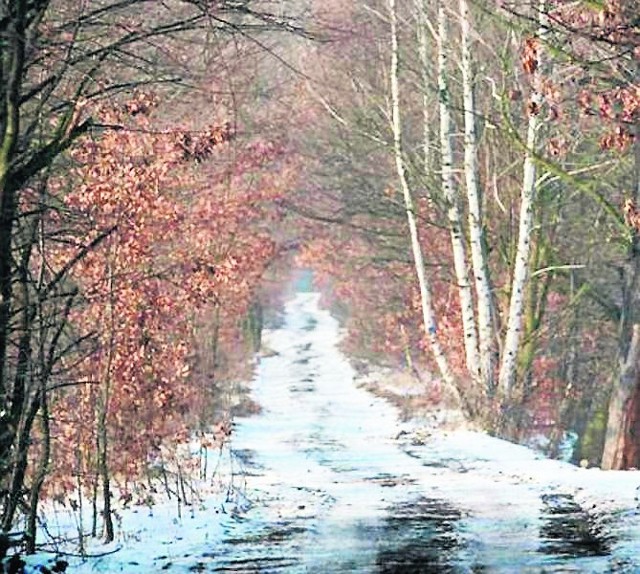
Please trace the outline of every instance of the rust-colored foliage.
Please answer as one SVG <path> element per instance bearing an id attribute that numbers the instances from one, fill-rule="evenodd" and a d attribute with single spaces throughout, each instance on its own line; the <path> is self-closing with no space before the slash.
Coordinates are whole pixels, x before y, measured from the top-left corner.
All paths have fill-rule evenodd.
<path id="1" fill-rule="evenodd" d="M 566 41 L 563 51 L 575 55 L 576 62 L 593 62 L 593 66 L 584 64 L 575 67 L 571 83 L 582 86 L 574 97 L 585 121 L 591 118 L 599 121 L 585 123 L 584 129 L 601 130 L 600 148 L 624 153 L 633 144 L 635 126 L 640 119 L 640 85 L 635 74 L 629 72 L 637 67 L 637 63 L 640 58 L 640 30 L 637 25 L 637 6 L 632 2 L 609 0 L 597 8 L 586 3 L 558 2 L 551 11 L 552 21 L 557 28 L 566 31 Z M 609 62 L 607 66 L 598 66 L 601 61 Z"/>
<path id="2" fill-rule="evenodd" d="M 538 67 L 538 54 L 539 42 L 535 37 L 530 37 L 525 40 L 521 58 L 522 67 L 527 74 L 532 75 L 535 73 Z"/>
<path id="3" fill-rule="evenodd" d="M 640 212 L 632 199 L 626 199 L 623 206 L 623 211 L 626 224 L 632 229 L 639 233 L 640 233 Z"/>
<path id="4" fill-rule="evenodd" d="M 102 124 L 123 128 L 106 130 L 99 138 L 86 137 L 72 150 L 73 168 L 53 185 L 64 197 L 64 210 L 50 223 L 59 227 L 57 246 L 50 256 L 51 264 L 61 267 L 75 255 L 80 244 L 104 236 L 73 268 L 70 278 L 78 287 L 82 298 L 69 317 L 74 330 L 85 338 L 85 345 L 65 360 L 80 383 L 54 395 L 52 423 L 55 481 L 48 481 L 50 491 L 67 492 L 75 486 L 74 474 L 90 479 L 95 471 L 96 423 L 105 398 L 111 469 L 117 477 L 137 477 L 164 443 L 187 440 L 210 392 L 212 370 L 195 369 L 203 322 L 216 320 L 219 347 L 238 342 L 238 325 L 249 306 L 260 278 L 274 253 L 275 244 L 268 230 L 272 201 L 280 195 L 288 173 L 280 162 L 281 147 L 261 141 L 238 146 L 235 163 L 213 161 L 226 157 L 233 135 L 227 123 L 198 132 L 179 129 L 157 131 L 153 123 L 154 99 L 142 93 L 119 107 L 106 105 L 95 112 Z"/>

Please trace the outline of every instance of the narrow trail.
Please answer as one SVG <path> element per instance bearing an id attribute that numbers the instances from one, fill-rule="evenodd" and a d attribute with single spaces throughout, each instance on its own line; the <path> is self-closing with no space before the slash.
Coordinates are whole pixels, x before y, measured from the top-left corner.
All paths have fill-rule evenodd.
<path id="1" fill-rule="evenodd" d="M 394 407 L 354 385 L 354 371 L 337 347 L 340 333 L 337 322 L 318 306 L 318 294 L 299 294 L 287 305 L 283 325 L 267 333 L 266 342 L 274 355 L 262 359 L 254 383 L 254 398 L 262 407 L 262 414 L 238 420 L 232 446 L 234 459 L 241 468 L 244 482 L 227 505 L 222 537 L 203 550 L 195 571 L 217 572 L 358 573 L 465 573 L 640 572 L 637 504 L 632 500 L 608 500 L 608 483 L 592 472 L 543 459 L 527 449 L 473 433 L 435 433 L 425 440 L 416 440 L 415 429 L 400 422 Z"/>

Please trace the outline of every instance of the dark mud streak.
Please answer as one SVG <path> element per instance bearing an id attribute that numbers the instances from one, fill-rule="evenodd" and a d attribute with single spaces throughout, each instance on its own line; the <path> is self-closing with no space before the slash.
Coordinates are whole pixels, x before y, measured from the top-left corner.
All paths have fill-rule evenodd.
<path id="1" fill-rule="evenodd" d="M 267 546 L 282 545 L 298 535 L 304 534 L 307 530 L 304 526 L 290 523 L 292 522 L 284 522 L 279 524 L 278 523 L 270 524 L 261 531 L 256 533 L 249 537 L 237 538 L 227 538 L 226 543 L 232 545 L 239 545 L 244 544 L 262 546 Z"/>
<path id="2" fill-rule="evenodd" d="M 293 385 L 290 387 L 290 391 L 296 393 L 310 393 L 316 391 L 316 385 L 311 382 L 303 380 L 305 384 L 297 385 Z"/>
<path id="3" fill-rule="evenodd" d="M 388 473 L 379 473 L 374 476 L 365 478 L 364 481 L 376 483 L 382 487 L 387 487 L 406 486 L 413 485 L 417 483 L 415 479 L 406 474 L 400 475 L 395 475 Z"/>
<path id="4" fill-rule="evenodd" d="M 224 546 L 220 549 L 220 553 L 215 562 L 214 572 L 232 572 L 236 573 L 255 572 L 263 573 L 292 571 L 300 562 L 300 540 L 309 530 L 305 523 L 308 519 L 301 518 L 297 520 L 269 523 L 256 523 L 254 532 L 249 536 L 236 537 L 230 536 L 226 538 Z"/>
<path id="5" fill-rule="evenodd" d="M 599 519 L 585 510 L 579 505 L 571 494 L 557 493 L 550 493 L 542 496 L 542 509 L 541 518 L 543 523 L 540 529 L 540 538 L 542 542 L 540 552 L 546 554 L 569 558 L 574 558 L 600 556 L 609 556 L 615 540 L 610 533 L 611 529 L 604 519 Z"/>
<path id="6" fill-rule="evenodd" d="M 482 462 L 481 458 L 474 461 L 470 459 L 465 461 L 464 466 L 458 459 L 442 457 L 435 459 L 426 459 L 424 450 L 415 450 L 411 448 L 411 445 L 402 445 L 401 450 L 410 457 L 420 461 L 423 466 L 428 468 L 443 469 L 448 469 L 462 474 L 472 470 L 471 464 L 474 462 Z M 412 445 L 420 447 L 424 445 L 421 444 L 417 445 Z"/>
<path id="7" fill-rule="evenodd" d="M 244 465 L 244 467 L 256 469 L 261 469 L 265 467 L 262 464 L 256 461 L 257 455 L 256 451 L 249 449 L 232 449 L 232 456 Z"/>
<path id="8" fill-rule="evenodd" d="M 459 571 L 456 558 L 465 544 L 457 528 L 464 514 L 462 511 L 439 499 L 421 498 L 388 508 L 389 515 L 385 520 L 381 540 L 381 546 L 376 559 L 377 572 L 381 574 L 415 574 L 428 572 L 434 574 L 453 574 Z"/>
<path id="9" fill-rule="evenodd" d="M 239 558 L 232 561 L 225 565 L 217 566 L 212 572 L 232 572 L 238 574 L 264 574 L 282 572 L 286 572 L 297 565 L 299 561 L 282 558 L 275 558 L 266 557 L 259 559 L 243 559 Z"/>
<path id="10" fill-rule="evenodd" d="M 311 317 L 309 318 L 308 318 L 307 322 L 303 328 L 302 328 L 304 331 L 311 332 L 315 330 L 318 324 L 318 322 L 315 318 Z"/>

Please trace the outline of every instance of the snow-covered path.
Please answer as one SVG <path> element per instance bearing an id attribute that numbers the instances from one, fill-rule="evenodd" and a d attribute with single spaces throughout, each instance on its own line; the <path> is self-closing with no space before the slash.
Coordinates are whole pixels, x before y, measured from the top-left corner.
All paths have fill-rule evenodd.
<path id="1" fill-rule="evenodd" d="M 267 344 L 276 354 L 262 360 L 255 383 L 255 399 L 264 407 L 263 415 L 238 422 L 233 448 L 246 463 L 248 497 L 253 506 L 228 527 L 227 535 L 215 547 L 212 571 L 372 572 L 640 572 L 637 501 L 633 498 L 640 479 L 635 473 L 602 473 L 542 459 L 530 450 L 472 432 L 435 433 L 426 440 L 416 440 L 414 430 L 400 423 L 392 406 L 353 385 L 354 372 L 336 346 L 339 338 L 338 323 L 319 307 L 317 294 L 300 294 L 287 306 L 284 326 L 267 334 Z M 402 429 L 408 432 L 404 443 L 396 439 Z"/>
<path id="2" fill-rule="evenodd" d="M 640 521 L 635 489 L 640 483 L 638 472 L 610 473 L 576 468 L 560 462 L 545 460 L 528 449 L 472 432 L 424 433 L 399 419 L 393 406 L 354 385 L 354 372 L 338 348 L 339 330 L 337 322 L 318 306 L 318 294 L 299 294 L 287 305 L 283 325 L 266 333 L 264 342 L 274 353 L 261 359 L 253 386 L 253 397 L 263 408 L 262 413 L 236 421 L 231 456 L 236 471 L 235 486 L 215 512 L 213 499 L 181 520 L 159 508 L 133 533 L 120 539 L 125 548 L 111 556 L 74 566 L 72 572 L 169 572 L 404 573 L 583 573 L 640 572 Z M 125 529 L 131 516 L 122 515 Z"/>

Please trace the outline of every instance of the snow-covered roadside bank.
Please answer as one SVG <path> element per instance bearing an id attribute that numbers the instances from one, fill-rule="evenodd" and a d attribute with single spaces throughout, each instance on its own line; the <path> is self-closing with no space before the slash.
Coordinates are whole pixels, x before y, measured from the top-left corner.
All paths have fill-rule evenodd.
<path id="1" fill-rule="evenodd" d="M 89 554 L 114 553 L 85 560 L 70 556 L 69 573 L 110 572 L 288 572 L 436 573 L 475 572 L 523 573 L 560 572 L 640 572 L 640 531 L 636 495 L 640 474 L 633 472 L 605 473 L 544 459 L 529 449 L 466 430 L 444 431 L 417 421 L 403 421 L 398 409 L 356 385 L 353 368 L 338 349 L 339 329 L 336 321 L 318 306 L 318 294 L 299 294 L 287 305 L 284 325 L 264 335 L 272 354 L 262 358 L 253 383 L 253 399 L 262 406 L 262 413 L 236 420 L 231 446 L 216 454 L 216 476 L 193 486 L 201 490 L 197 502 L 178 511 L 175 501 L 156 500 L 153 506 L 120 509 L 121 528 L 114 546 L 86 548 Z M 43 555 L 29 560 L 31 564 L 42 563 Z"/>
<path id="2" fill-rule="evenodd" d="M 400 420 L 407 422 L 411 421 L 422 433 L 434 431 L 467 430 L 472 428 L 457 405 L 454 397 L 447 397 L 445 391 L 437 378 L 432 378 L 425 373 L 419 374 L 410 370 L 400 370 L 388 367 L 382 367 L 359 364 L 354 381 L 355 385 L 364 389 L 377 397 L 385 399 L 397 410 Z"/>
<path id="3" fill-rule="evenodd" d="M 167 496 L 161 478 L 139 491 L 130 503 L 114 493 L 113 502 L 116 536 L 113 543 L 105 544 L 98 540 L 86 535 L 80 548 L 78 534 L 80 530 L 88 533 L 91 522 L 90 500 L 84 500 L 82 510 L 78 509 L 78 498 L 72 492 L 66 501 L 42 504 L 39 542 L 45 550 L 33 556 L 22 557 L 26 562 L 25 573 L 47 572 L 42 567 L 51 568 L 58 559 L 68 563 L 67 570 L 70 574 L 94 572 L 153 572 L 169 568 L 176 557 L 189 556 L 222 535 L 223 517 L 236 509 L 236 494 L 242 488 L 239 468 L 231 456 L 229 446 L 208 451 L 208 477 L 196 478 L 197 474 L 185 471 L 184 498 L 179 499 L 175 492 L 180 488 L 177 482 L 169 485 L 172 495 Z M 195 461 L 200 457 L 199 444 L 194 442 L 190 447 Z"/>

